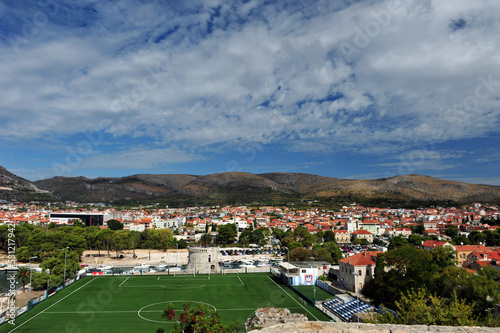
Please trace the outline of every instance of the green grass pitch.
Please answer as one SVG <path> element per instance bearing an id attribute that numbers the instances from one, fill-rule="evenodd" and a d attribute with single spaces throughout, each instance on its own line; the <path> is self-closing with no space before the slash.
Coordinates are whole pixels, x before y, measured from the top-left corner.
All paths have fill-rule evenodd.
<path id="1" fill-rule="evenodd" d="M 277 283 L 271 274 L 263 273 L 251 273 L 253 274 L 178 276 L 135 276 L 87 277 L 72 285 L 38 305 L 31 311 L 15 319 L 15 326 L 5 323 L 0 328 L 0 333 L 9 332 L 56 332 L 60 333 L 131 332 L 155 332 L 157 328 L 163 327 L 168 333 L 174 324 L 161 316 L 162 310 L 167 304 L 172 303 L 179 309 L 184 301 L 202 302 L 218 310 L 225 323 L 234 322 L 244 323 L 246 319 L 252 316 L 257 308 L 267 306 L 290 309 L 291 313 L 302 313 L 307 315 L 310 320 L 319 320 L 328 321 L 329 318 L 310 305 L 301 301 L 299 297 L 285 285 Z"/>
<path id="2" fill-rule="evenodd" d="M 334 296 L 320 288 L 316 286 L 307 286 L 303 285 L 305 286 L 295 286 L 294 288 L 300 292 L 306 297 L 311 300 L 315 299 L 316 301 L 320 301 L 334 298 Z"/>

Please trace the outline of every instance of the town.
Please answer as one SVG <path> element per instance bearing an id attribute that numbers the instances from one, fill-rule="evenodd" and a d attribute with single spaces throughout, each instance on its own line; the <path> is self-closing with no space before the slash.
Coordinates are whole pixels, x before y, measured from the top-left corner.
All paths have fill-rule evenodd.
<path id="1" fill-rule="evenodd" d="M 21 234 L 17 229 L 23 228 L 32 234 L 13 241 L 17 262 L 37 263 L 44 268 L 50 267 L 38 259 L 52 255 L 59 245 L 64 251 L 64 269 L 60 268 L 66 274 L 67 249 L 71 251 L 74 273 L 62 278 L 35 276 L 30 288 L 41 289 L 55 287 L 71 277 L 77 278 L 82 274 L 218 274 L 258 272 L 271 273 L 284 284 L 296 290 L 302 286 L 318 286 L 336 297 L 318 301 L 314 295 L 310 301 L 333 321 L 367 320 L 362 314 L 374 312 L 374 303 L 380 303 L 374 287 L 378 258 L 384 258 L 386 264 L 396 268 L 403 255 L 414 261 L 412 252 L 404 252 L 394 261 L 394 252 L 407 246 L 430 253 L 432 258 L 446 261 L 438 271 L 450 266 L 465 270 L 469 275 L 486 269 L 497 282 L 500 271 L 500 210 L 498 206 L 475 203 L 460 207 L 431 207 L 416 209 L 363 207 L 354 203 L 335 211 L 323 208 L 286 206 L 212 206 L 208 207 L 160 208 L 159 204 L 124 208 L 107 206 L 99 203 L 87 204 L 72 202 L 39 203 L 10 203 L 4 200 L 0 204 L 0 231 L 6 258 L 10 257 L 7 233 L 14 237 Z M 80 246 L 75 237 L 70 243 L 61 240 L 55 245 L 46 237 L 45 243 L 35 244 L 34 238 L 43 240 L 43 233 L 60 229 L 69 234 L 73 228 L 85 228 L 89 231 L 80 236 Z M 498 308 L 493 297 L 486 310 L 497 313 Z M 135 261 L 147 261 L 135 266 L 123 258 L 132 254 Z M 107 257 L 112 257 L 113 267 L 101 257 L 100 250 L 107 251 Z M 150 255 L 137 258 L 136 254 L 146 250 Z M 400 296 L 394 296 L 387 303 L 395 307 L 394 300 Z M 51 270 L 57 270 L 54 263 Z"/>

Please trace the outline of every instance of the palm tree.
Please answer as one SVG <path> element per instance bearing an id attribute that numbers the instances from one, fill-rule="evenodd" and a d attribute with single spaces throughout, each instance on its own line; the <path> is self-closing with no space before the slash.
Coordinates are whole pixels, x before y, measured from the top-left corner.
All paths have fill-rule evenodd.
<path id="1" fill-rule="evenodd" d="M 18 280 L 20 279 L 22 283 L 23 287 L 23 292 L 25 291 L 25 287 L 26 281 L 29 277 L 30 272 L 29 268 L 25 267 L 19 267 L 16 274 L 16 279 Z"/>

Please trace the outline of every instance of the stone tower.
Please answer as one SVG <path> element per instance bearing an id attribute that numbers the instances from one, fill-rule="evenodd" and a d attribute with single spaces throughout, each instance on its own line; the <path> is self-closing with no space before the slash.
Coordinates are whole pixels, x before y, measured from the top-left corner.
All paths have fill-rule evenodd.
<path id="1" fill-rule="evenodd" d="M 195 270 L 197 274 L 208 274 L 209 270 L 213 271 L 218 269 L 219 255 L 219 247 L 205 247 L 189 246 L 188 249 L 189 254 L 188 259 L 187 271 L 191 272 Z"/>

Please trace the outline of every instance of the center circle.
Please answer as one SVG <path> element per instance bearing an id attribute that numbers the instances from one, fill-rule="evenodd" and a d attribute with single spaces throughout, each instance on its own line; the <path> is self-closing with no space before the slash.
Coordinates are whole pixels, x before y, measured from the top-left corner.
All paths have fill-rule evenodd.
<path id="1" fill-rule="evenodd" d="M 160 304 L 180 303 L 184 303 L 189 301 L 176 300 L 178 301 L 166 301 L 154 303 L 145 306 L 138 310 L 137 315 L 142 319 L 150 322 L 161 323 L 163 324 L 167 322 L 163 321 L 162 321 L 145 318 L 145 317 L 141 315 L 141 311 L 145 311 L 149 306 L 150 307 Z M 217 308 L 211 304 L 199 301 L 190 301 L 193 303 L 197 303 L 206 305 L 213 308 L 215 312 L 216 310 L 217 312 Z M 161 310 L 157 311 L 161 313 Z"/>

